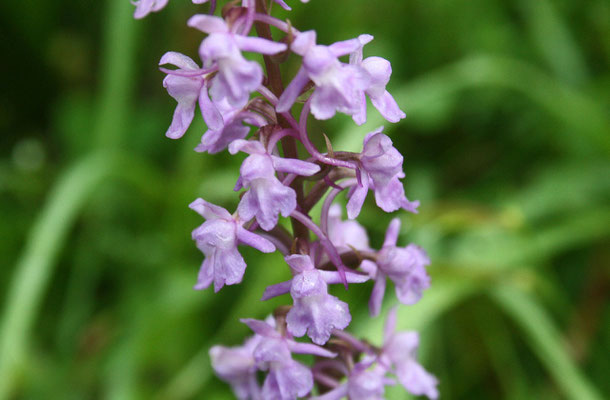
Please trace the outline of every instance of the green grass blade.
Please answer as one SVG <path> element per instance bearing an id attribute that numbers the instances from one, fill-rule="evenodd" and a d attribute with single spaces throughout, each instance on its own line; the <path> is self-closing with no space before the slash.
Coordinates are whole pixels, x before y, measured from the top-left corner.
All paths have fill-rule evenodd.
<path id="1" fill-rule="evenodd" d="M 17 263 L 13 280 L 8 293 L 0 329 L 0 399 L 7 399 L 16 382 L 17 372 L 23 361 L 31 327 L 37 313 L 44 290 L 47 285 L 58 254 L 67 239 L 70 230 L 87 199 L 98 185 L 107 177 L 113 166 L 106 153 L 95 153 L 85 158 L 67 170 L 59 179 L 28 237 L 24 251 Z"/>
<path id="2" fill-rule="evenodd" d="M 560 333 L 542 307 L 526 293 L 510 286 L 497 286 L 490 292 L 492 298 L 522 330 L 533 351 L 538 357 L 558 386 L 568 398 L 575 400 L 601 400 L 602 396 L 597 391 L 595 387 L 590 383 L 564 349 Z"/>

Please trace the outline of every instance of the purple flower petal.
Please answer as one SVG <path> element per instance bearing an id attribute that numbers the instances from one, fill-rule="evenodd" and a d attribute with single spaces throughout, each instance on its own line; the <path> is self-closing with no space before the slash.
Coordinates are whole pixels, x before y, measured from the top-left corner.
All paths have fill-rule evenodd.
<path id="1" fill-rule="evenodd" d="M 197 29 L 205 33 L 211 34 L 214 33 L 226 33 L 229 31 L 227 26 L 225 22 L 222 18 L 214 16 L 203 14 L 196 14 L 191 17 L 187 22 L 187 26 Z"/>
<path id="2" fill-rule="evenodd" d="M 263 302 L 270 299 L 290 292 L 290 289 L 292 285 L 292 280 L 268 286 L 266 288 L 261 299 Z"/>
<path id="3" fill-rule="evenodd" d="M 315 174 L 320 171 L 320 166 L 316 164 L 309 162 L 301 160 L 285 158 L 278 157 L 272 155 L 271 157 L 273 162 L 274 170 L 287 173 L 292 173 L 303 176 L 310 176 Z"/>
<path id="4" fill-rule="evenodd" d="M 296 53 L 302 56 L 312 47 L 316 45 L 316 32 L 312 30 L 304 32 L 297 35 L 291 45 L 291 50 Z"/>
<path id="5" fill-rule="evenodd" d="M 279 214 L 287 218 L 296 207 L 296 194 L 293 189 L 282 184 L 275 178 L 275 180 L 267 179 L 255 179 L 250 184 L 250 188 L 242 198 L 238 206 L 238 212 L 241 218 L 248 220 L 255 216 L 261 228 L 268 231 L 274 228 L 277 224 Z"/>
<path id="6" fill-rule="evenodd" d="M 310 257 L 306 255 L 298 254 L 294 254 L 285 257 L 285 260 L 295 274 L 299 274 L 307 271 L 311 271 L 315 269 L 315 268 Z"/>
<path id="7" fill-rule="evenodd" d="M 384 241 L 383 246 L 396 246 L 397 241 L 400 230 L 401 222 L 399 218 L 394 218 L 390 223 L 386 231 L 385 237 Z"/>
<path id="8" fill-rule="evenodd" d="M 382 273 L 378 272 L 375 282 L 371 295 L 369 302 L 369 311 L 371 316 L 375 316 L 379 315 L 383 301 L 384 296 L 386 287 L 386 276 Z"/>
<path id="9" fill-rule="evenodd" d="M 254 319 L 246 319 L 240 319 L 240 323 L 241 322 L 245 324 L 253 331 L 257 334 L 265 337 L 274 338 L 279 338 L 280 334 L 269 324 L 267 322 Z"/>
<path id="10" fill-rule="evenodd" d="M 365 229 L 357 222 L 352 220 L 342 221 L 341 218 L 341 207 L 337 204 L 333 204 L 329 210 L 328 226 L 327 231 L 328 237 L 338 250 L 343 251 L 348 251 L 354 248 L 361 250 L 366 250 L 370 249 L 368 236 Z"/>
<path id="11" fill-rule="evenodd" d="M 336 357 L 338 355 L 326 349 L 316 345 L 308 343 L 301 343 L 293 341 L 289 341 L 288 344 L 291 352 L 301 354 L 309 354 L 323 357 L 332 358 Z"/>
<path id="12" fill-rule="evenodd" d="M 264 399 L 290 400 L 307 395 L 311 390 L 313 386 L 313 377 L 310 369 L 297 362 L 293 361 L 282 368 L 276 368 L 272 369 L 265 380 L 262 393 Z"/>
<path id="13" fill-rule="evenodd" d="M 279 43 L 262 38 L 258 37 L 252 37 L 237 35 L 233 36 L 239 48 L 243 51 L 255 52 L 262 54 L 271 55 L 276 54 L 283 51 L 287 49 L 287 45 L 283 43 Z"/>
<path id="14" fill-rule="evenodd" d="M 369 187 L 367 175 L 363 174 L 362 177 L 362 186 L 357 186 L 351 190 L 346 208 L 347 210 L 347 215 L 349 219 L 355 219 L 360 213 L 362 207 L 367 195 Z"/>
<path id="15" fill-rule="evenodd" d="M 213 346 L 209 352 L 213 368 L 217 376 L 230 384 L 237 398 L 241 400 L 254 399 L 260 398 L 260 389 L 256 380 L 256 369 L 253 351 L 260 341 L 261 337 L 256 335 L 246 341 L 243 346 L 230 347 L 218 346 Z"/>
<path id="16" fill-rule="evenodd" d="M 309 80 L 309 77 L 307 73 L 304 68 L 301 68 L 295 77 L 285 89 L 278 101 L 276 108 L 277 112 L 280 113 L 288 111 L 292 106 Z"/>
<path id="17" fill-rule="evenodd" d="M 321 345 L 328 341 L 333 329 L 343 329 L 348 326 L 351 319 L 347 304 L 328 294 L 327 286 L 318 270 L 307 270 L 293 277 L 291 295 L 294 300 L 294 305 L 286 316 L 287 328 L 290 333 L 298 337 L 307 333 L 314 343 Z"/>
<path id="18" fill-rule="evenodd" d="M 271 253 L 275 251 L 275 246 L 268 240 L 259 235 L 255 234 L 240 226 L 238 226 L 237 231 L 237 238 L 242 242 L 247 245 L 256 249 L 264 253 Z"/>
<path id="19" fill-rule="evenodd" d="M 194 78 L 171 75 L 167 75 L 163 82 L 163 85 L 169 93 L 178 103 L 173 116 L 172 122 L 166 133 L 166 136 L 175 139 L 182 137 L 190 125 L 194 117 L 194 113 L 202 84 L 202 80 L 198 78 Z"/>
<path id="20" fill-rule="evenodd" d="M 395 123 L 406 117 L 406 114 L 400 109 L 398 105 L 394 99 L 388 91 L 384 91 L 380 96 L 376 97 L 371 97 L 372 104 L 381 114 L 384 118 L 390 122 Z"/>
<path id="21" fill-rule="evenodd" d="M 169 0 L 139 0 L 132 3 L 136 6 L 136 10 L 134 12 L 134 18 L 139 19 L 143 18 L 151 12 L 155 12 L 160 10 L 166 6 Z"/>
<path id="22" fill-rule="evenodd" d="M 344 56 L 354 52 L 358 49 L 362 47 L 362 43 L 359 37 L 358 38 L 350 39 L 344 41 L 336 42 L 328 46 L 332 53 L 337 57 Z M 364 34 L 359 36 L 370 37 L 370 41 L 373 37 L 367 34 Z"/>
<path id="23" fill-rule="evenodd" d="M 343 282 L 340 273 L 337 271 L 331 271 L 319 270 L 320 275 L 321 275 L 323 280 L 328 284 L 342 284 Z M 370 278 L 370 276 L 352 272 L 346 272 L 345 276 L 348 283 L 362 283 L 367 282 Z"/>
<path id="24" fill-rule="evenodd" d="M 195 211 L 199 214 L 206 219 L 213 219 L 220 218 L 228 220 L 232 218 L 231 214 L 225 209 L 221 207 L 215 205 L 206 201 L 201 198 L 198 198 L 190 204 L 189 203 L 189 208 Z"/>
<path id="25" fill-rule="evenodd" d="M 200 91 L 198 100 L 201 112 L 204 120 L 209 130 L 215 131 L 222 130 L 224 126 L 224 121 L 223 117 L 217 108 L 212 102 L 209 97 L 208 93 L 207 88 L 203 87 Z"/>
<path id="26" fill-rule="evenodd" d="M 437 399 L 439 395 L 437 387 L 438 380 L 432 375 L 427 372 L 421 365 L 414 361 L 410 361 L 399 364 L 397 368 L 397 376 L 400 383 L 411 393 L 415 395 L 424 395 L 431 399 Z"/>
<path id="27" fill-rule="evenodd" d="M 191 70 L 195 70 L 199 69 L 199 67 L 196 62 L 195 62 L 189 57 L 183 54 L 176 52 L 171 51 L 165 53 L 161 58 L 158 65 L 171 64 L 181 69 Z"/>

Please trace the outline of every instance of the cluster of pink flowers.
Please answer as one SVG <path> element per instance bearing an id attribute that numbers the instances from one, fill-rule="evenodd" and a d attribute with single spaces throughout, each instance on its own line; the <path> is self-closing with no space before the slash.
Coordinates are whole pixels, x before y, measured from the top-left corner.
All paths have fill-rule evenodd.
<path id="1" fill-rule="evenodd" d="M 287 23 L 270 16 L 271 1 L 247 0 L 226 3 L 220 17 L 214 15 L 216 0 L 192 0 L 197 4 L 208 3 L 207 12 L 189 18 L 187 25 L 206 34 L 199 48 L 200 64 L 183 54 L 168 51 L 159 61 L 166 76 L 162 84 L 178 103 L 167 136 L 174 139 L 182 137 L 190 126 L 198 104 L 207 128 L 195 150 L 212 154 L 228 150 L 229 154 L 246 153 L 234 190 L 243 191 L 234 214 L 199 197 L 189 206 L 206 220 L 191 236 L 204 255 L 195 289 L 207 289 L 213 282 L 214 290 L 241 282 L 247 266 L 237 247 L 244 244 L 265 253 L 282 252 L 293 279 L 269 285 L 262 295 L 262 301 L 290 293 L 293 305 L 280 307 L 267 320 L 243 319 L 255 334 L 238 347 L 215 346 L 209 351 L 216 374 L 231 385 L 238 399 L 295 399 L 301 397 L 320 400 L 349 399 L 383 399 L 385 386 L 399 383 L 412 394 L 438 398 L 437 381 L 417 363 L 418 334 L 414 332 L 394 332 L 396 313 L 394 308 L 387 317 L 384 343 L 378 348 L 345 331 L 352 322 L 348 304 L 328 292 L 328 284 L 351 285 L 374 281 L 369 303 L 371 317 L 379 315 L 388 279 L 393 282 L 399 303 L 410 305 L 416 303 L 431 283 L 425 267 L 430 263 L 425 252 L 414 244 L 398 247 L 400 219 L 391 221 L 381 250 L 371 249 L 365 229 L 356 221 L 369 190 L 373 191 L 376 204 L 387 213 L 403 209 L 415 213 L 419 203 L 407 200 L 403 186 L 403 157 L 380 128 L 364 137 L 361 153 L 333 151 L 327 138 L 327 152 L 320 152 L 312 142 L 307 126 L 308 117 L 326 121 L 338 112 L 350 115 L 356 124 L 365 123 L 367 98 L 389 123 L 406 117 L 386 88 L 391 74 L 391 63 L 380 57 L 363 58 L 363 47 L 373 39 L 369 34 L 327 45 L 317 44 L 315 31 L 300 32 Z M 302 66 L 285 88 L 277 65 L 291 57 L 298 57 Z M 136 0 L 136 19 L 166 6 L 167 0 Z M 292 358 L 293 352 L 316 355 L 313 365 L 306 366 Z M 342 220 L 342 208 L 333 201 L 344 190 L 347 194 L 347 220 Z M 266 68 L 243 57 L 242 51 L 263 54 Z M 318 224 L 308 215 L 313 206 L 322 200 L 322 211 Z M 280 42 L 271 39 L 271 27 L 284 33 Z M 277 223 L 280 217 L 291 219 L 292 231 Z M 306 159 L 298 159 L 297 142 L 309 153 Z M 293 338 L 305 336 L 314 343 L 298 342 Z M 283 0 L 274 0 L 281 8 L 291 9 Z M 305 189 L 304 180 L 313 183 Z"/>

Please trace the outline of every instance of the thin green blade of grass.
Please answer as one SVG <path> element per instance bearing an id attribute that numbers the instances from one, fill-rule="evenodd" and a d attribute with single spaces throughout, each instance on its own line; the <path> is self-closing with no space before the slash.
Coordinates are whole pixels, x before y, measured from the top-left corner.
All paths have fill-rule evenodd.
<path id="1" fill-rule="evenodd" d="M 0 399 L 8 398 L 17 381 L 17 371 L 22 365 L 29 338 L 29 332 L 38 312 L 42 296 L 50 278 L 52 270 L 60 250 L 68 238 L 69 232 L 87 199 L 98 185 L 108 176 L 114 165 L 106 153 L 94 153 L 69 168 L 58 180 L 30 233 L 23 252 L 16 266 L 12 284 L 8 293 L 0 331 Z"/>
<path id="2" fill-rule="evenodd" d="M 532 353 L 536 354 L 555 382 L 568 398 L 575 400 L 601 400 L 602 396 L 583 374 L 565 350 L 560 333 L 544 309 L 528 294 L 511 286 L 503 285 L 490 289 L 490 296 L 496 303 L 517 325 L 523 332 L 532 349 Z"/>

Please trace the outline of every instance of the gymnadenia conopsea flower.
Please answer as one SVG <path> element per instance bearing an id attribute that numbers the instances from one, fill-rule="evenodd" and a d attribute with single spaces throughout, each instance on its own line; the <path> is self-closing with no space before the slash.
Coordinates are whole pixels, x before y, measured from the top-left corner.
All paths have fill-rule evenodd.
<path id="1" fill-rule="evenodd" d="M 289 11 L 294 4 L 280 0 L 248 0 L 225 2 L 217 13 L 217 0 L 192 0 L 205 11 L 190 18 L 186 24 L 202 33 L 197 61 L 178 52 L 167 52 L 160 60 L 164 86 L 178 104 L 166 135 L 177 140 L 185 134 L 199 110 L 207 128 L 195 152 L 214 154 L 226 151 L 242 160 L 235 188 L 237 206 L 233 212 L 198 197 L 190 206 L 206 220 L 191 235 L 204 257 L 194 289 L 217 291 L 242 282 L 248 266 L 238 246 L 250 246 L 262 253 L 281 252 L 292 279 L 269 283 L 260 300 L 279 297 L 287 301 L 264 320 L 241 319 L 254 333 L 238 347 L 213 346 L 210 350 L 211 364 L 218 377 L 230 384 L 236 397 L 241 400 L 342 399 L 383 399 L 386 385 L 402 385 L 410 394 L 438 398 L 437 380 L 416 361 L 419 338 L 417 332 L 396 332 L 396 306 L 388 313 L 383 343 L 376 346 L 349 331 L 355 306 L 328 291 L 333 284 L 370 294 L 369 307 L 371 318 L 378 318 L 384 297 L 390 281 L 401 307 L 417 303 L 431 283 L 426 268 L 430 261 L 424 250 L 415 244 L 399 245 L 400 219 L 394 218 L 387 229 L 384 243 L 378 251 L 371 246 L 365 228 L 356 221 L 370 192 L 378 208 L 389 213 L 401 210 L 416 213 L 420 202 L 407 200 L 403 186 L 403 157 L 381 127 L 362 138 L 361 153 L 334 150 L 326 136 L 327 151 L 320 151 L 313 142 L 321 142 L 308 127 L 308 119 L 327 120 L 339 113 L 348 114 L 358 126 L 367 120 L 367 100 L 391 124 L 406 116 L 386 87 L 392 72 L 390 61 L 377 56 L 364 57 L 364 46 L 374 38 L 367 34 L 327 45 L 318 43 L 315 30 L 299 31 L 289 23 L 271 16 L 271 4 L 276 4 Z M 135 0 L 135 18 L 141 18 L 166 6 L 167 0 Z M 279 64 L 289 61 L 299 63 L 288 81 L 281 75 Z M 309 366 L 293 357 L 294 353 L 313 355 Z M 246 52 L 262 55 L 264 65 L 243 56 Z M 343 192 L 348 200 L 345 210 L 334 200 Z M 311 209 L 321 202 L 320 218 L 311 218 Z M 271 38 L 271 29 L 278 31 L 279 41 Z M 308 152 L 300 158 L 298 143 Z M 279 221 L 289 218 L 291 230 Z"/>

